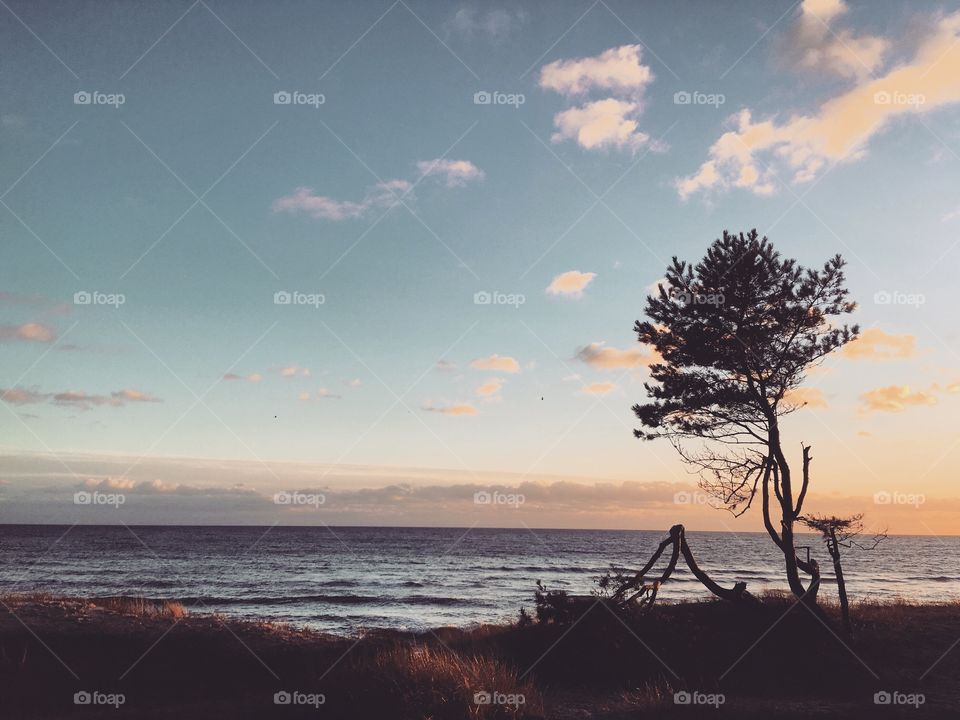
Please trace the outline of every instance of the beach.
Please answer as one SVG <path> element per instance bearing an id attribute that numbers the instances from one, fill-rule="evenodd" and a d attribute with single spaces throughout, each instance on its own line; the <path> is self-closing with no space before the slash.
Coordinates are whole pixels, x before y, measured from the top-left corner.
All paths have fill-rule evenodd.
<path id="1" fill-rule="evenodd" d="M 577 718 L 688 717 L 950 717 L 960 711 L 960 654 L 945 652 L 960 634 L 960 607 L 956 603 L 859 605 L 854 608 L 855 639 L 835 635 L 836 607 L 827 607 L 823 619 L 786 597 L 767 596 L 759 606 L 742 607 L 715 601 L 656 606 L 643 616 L 616 616 L 603 602 L 594 601 L 571 624 L 489 625 L 412 633 L 385 629 L 344 637 L 275 623 L 236 620 L 205 613 L 185 613 L 179 604 L 121 599 L 70 599 L 44 595 L 7 595 L 0 605 L 0 671 L 6 717 L 163 718 L 223 717 L 426 718 Z"/>

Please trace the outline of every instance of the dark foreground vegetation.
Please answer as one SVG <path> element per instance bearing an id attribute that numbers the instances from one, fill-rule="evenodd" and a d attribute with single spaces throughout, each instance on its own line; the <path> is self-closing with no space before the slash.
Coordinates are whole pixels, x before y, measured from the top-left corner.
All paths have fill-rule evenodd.
<path id="1" fill-rule="evenodd" d="M 565 620 L 463 630 L 446 628 L 425 634 L 374 632 L 348 639 L 273 624 L 234 621 L 210 615 L 185 614 L 178 604 L 146 601 L 62 599 L 36 595 L 1 598 L 0 607 L 0 717 L 201 718 L 486 718 L 805 717 L 855 718 L 960 717 L 960 648 L 946 652 L 960 636 L 960 604 L 915 604 L 853 605 L 854 641 L 840 640 L 837 608 L 824 607 L 825 618 L 791 597 L 768 596 L 751 606 L 716 601 L 653 606 L 641 614 L 616 614 L 604 600 L 589 598 Z"/>

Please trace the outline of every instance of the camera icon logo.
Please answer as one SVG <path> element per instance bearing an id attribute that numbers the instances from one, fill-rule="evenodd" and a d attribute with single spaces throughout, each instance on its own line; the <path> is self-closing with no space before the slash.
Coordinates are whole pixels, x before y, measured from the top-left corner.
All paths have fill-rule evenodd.
<path id="1" fill-rule="evenodd" d="M 887 91 L 879 91 L 874 94 L 874 103 L 878 105 L 887 105 L 891 104 L 892 99 L 891 94 Z"/>
<path id="2" fill-rule="evenodd" d="M 279 305 L 287 305 L 291 304 L 292 300 L 292 294 L 286 291 L 278 291 L 274 293 L 274 304 Z"/>
<path id="3" fill-rule="evenodd" d="M 282 690 L 275 693 L 273 699 L 275 705 L 290 705 L 292 702 L 292 697 L 291 693 Z"/>
<path id="4" fill-rule="evenodd" d="M 275 504 L 282 505 L 287 505 L 292 504 L 293 496 L 290 492 L 282 491 L 275 494 L 273 499 Z"/>
<path id="5" fill-rule="evenodd" d="M 881 491 L 874 494 L 873 498 L 875 504 L 882 505 L 886 505 L 891 504 L 892 500 L 892 493 L 885 491 Z"/>
<path id="6" fill-rule="evenodd" d="M 74 504 L 81 505 L 87 505 L 91 504 L 93 495 L 87 491 L 79 491 L 74 494 Z"/>
<path id="7" fill-rule="evenodd" d="M 73 300 L 75 305 L 87 305 L 91 304 L 92 300 L 92 296 L 90 292 L 86 291 L 79 291 L 74 294 Z"/>
<path id="8" fill-rule="evenodd" d="M 292 100 L 292 94 L 287 91 L 279 91 L 274 93 L 273 100 L 274 104 L 279 105 L 287 105 L 291 104 Z"/>
<path id="9" fill-rule="evenodd" d="M 87 705 L 91 704 L 92 700 L 91 694 L 87 691 L 77 691 L 73 696 L 73 701 L 75 705 Z"/>
<path id="10" fill-rule="evenodd" d="M 473 294 L 474 304 L 479 305 L 487 305 L 491 304 L 492 300 L 492 294 L 486 291 L 479 291 Z"/>
<path id="11" fill-rule="evenodd" d="M 692 94 L 686 91 L 679 91 L 674 93 L 673 100 L 675 105 L 686 105 L 691 104 L 692 100 Z"/>
<path id="12" fill-rule="evenodd" d="M 487 491 L 479 491 L 474 493 L 474 500 L 475 504 L 483 505 L 487 505 L 492 504 L 493 497 L 491 493 Z"/>
<path id="13" fill-rule="evenodd" d="M 688 705 L 692 703 L 692 697 L 690 693 L 686 691 L 679 691 L 674 694 L 674 700 L 675 704 L 680 705 Z"/>
<path id="14" fill-rule="evenodd" d="M 692 504 L 692 493 L 685 491 L 681 491 L 674 494 L 674 504 Z"/>
<path id="15" fill-rule="evenodd" d="M 891 304 L 892 300 L 892 294 L 886 290 L 875 292 L 873 297 L 874 303 L 880 305 L 887 305 Z"/>
<path id="16" fill-rule="evenodd" d="M 92 94 L 86 91 L 79 91 L 74 94 L 73 98 L 74 104 L 79 105 L 87 105 L 91 104 L 92 100 Z"/>
<path id="17" fill-rule="evenodd" d="M 484 91 L 479 91 L 475 93 L 474 92 L 473 101 L 475 105 L 488 105 L 492 103 L 492 96 L 490 92 Z"/>
<path id="18" fill-rule="evenodd" d="M 878 705 L 890 705 L 892 702 L 892 696 L 890 692 L 884 691 L 880 691 L 874 694 L 874 703 Z"/>
<path id="19" fill-rule="evenodd" d="M 481 691 L 474 694 L 474 703 L 478 705 L 488 705 L 492 703 L 492 698 L 491 693 L 485 691 Z"/>

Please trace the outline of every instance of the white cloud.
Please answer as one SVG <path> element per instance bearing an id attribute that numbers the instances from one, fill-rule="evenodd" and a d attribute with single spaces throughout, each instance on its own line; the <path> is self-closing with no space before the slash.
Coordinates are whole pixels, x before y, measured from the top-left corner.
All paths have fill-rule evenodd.
<path id="1" fill-rule="evenodd" d="M 625 45 L 609 49 L 594 57 L 560 60 L 549 63 L 541 69 L 539 83 L 541 88 L 555 91 L 569 97 L 582 97 L 594 92 L 603 96 L 565 109 L 554 116 L 554 125 L 558 130 L 550 137 L 554 143 L 572 139 L 585 149 L 627 149 L 635 151 L 650 141 L 649 135 L 639 129 L 639 118 L 643 110 L 643 93 L 654 77 L 649 67 L 641 63 L 641 45 Z"/>
<path id="2" fill-rule="evenodd" d="M 546 289 L 546 293 L 552 295 L 563 295 L 578 298 L 582 296 L 585 289 L 597 275 L 592 272 L 582 272 L 573 270 L 562 273 L 554 277 L 550 284 Z"/>
<path id="3" fill-rule="evenodd" d="M 654 78 L 650 68 L 641 63 L 641 45 L 635 44 L 608 49 L 598 56 L 566 60 L 562 59 L 546 64 L 541 70 L 539 83 L 542 88 L 552 90 L 565 95 L 580 95 L 595 90 L 604 90 L 616 94 L 632 95 L 641 92 Z"/>
<path id="4" fill-rule="evenodd" d="M 870 140 L 896 120 L 912 114 L 925 114 L 960 101 L 960 12 L 938 20 L 921 43 L 912 60 L 893 67 L 878 78 L 858 78 L 852 87 L 826 101 L 813 114 L 793 116 L 787 119 L 771 118 L 755 120 L 749 108 L 742 111 L 735 117 L 736 129 L 725 133 L 711 146 L 708 158 L 696 172 L 675 182 L 679 195 L 684 198 L 701 191 L 743 188 L 760 195 L 769 195 L 776 190 L 776 172 L 786 170 L 795 184 L 811 181 L 831 162 L 853 161 L 864 157 Z"/>
<path id="5" fill-rule="evenodd" d="M 890 46 L 889 40 L 869 35 L 856 35 L 847 30 L 833 28 L 836 20 L 849 11 L 844 0 L 803 0 L 799 15 L 788 37 L 784 60 L 793 66 L 821 73 L 830 73 L 845 77 L 860 78 L 868 76 L 879 68 Z"/>
<path id="6" fill-rule="evenodd" d="M 340 221 L 360 218 L 375 209 L 388 209 L 397 206 L 412 196 L 414 183 L 408 179 L 397 178 L 379 182 L 367 189 L 364 197 L 361 201 L 341 200 L 317 194 L 310 187 L 298 187 L 291 194 L 275 200 L 272 205 L 272 212 L 303 213 L 317 219 Z M 437 176 L 443 179 L 447 187 L 461 187 L 473 180 L 483 179 L 484 172 L 467 160 L 456 160 L 438 159 L 431 161 L 419 161 L 416 165 L 421 176 Z"/>
<path id="7" fill-rule="evenodd" d="M 485 173 L 468 160 L 453 160 L 440 158 L 435 160 L 419 161 L 417 165 L 418 170 L 422 176 L 428 176 L 437 175 L 443 178 L 447 187 L 463 187 L 469 182 L 475 180 L 481 180 Z"/>
<path id="8" fill-rule="evenodd" d="M 479 10 L 475 7 L 466 6 L 459 7 L 453 17 L 444 23 L 444 28 L 451 34 L 456 34 L 469 39 L 480 36 L 489 38 L 495 42 L 501 42 L 505 40 L 527 21 L 527 13 L 520 8 L 514 11 L 499 8 L 483 11 Z"/>

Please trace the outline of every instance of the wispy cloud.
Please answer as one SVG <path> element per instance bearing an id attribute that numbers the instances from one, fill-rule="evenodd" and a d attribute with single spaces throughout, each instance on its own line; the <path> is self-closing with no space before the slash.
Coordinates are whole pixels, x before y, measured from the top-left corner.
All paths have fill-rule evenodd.
<path id="1" fill-rule="evenodd" d="M 502 356 L 494 354 L 489 356 L 474 359 L 470 363 L 470 367 L 475 369 L 511 373 L 516 373 L 520 372 L 520 366 L 518 362 L 515 358 L 508 356 Z"/>
<path id="2" fill-rule="evenodd" d="M 435 405 L 427 403 L 421 408 L 425 411 L 439 413 L 448 416 L 458 417 L 463 416 L 473 416 L 478 414 L 477 408 L 471 404 L 467 403 L 463 403 L 448 405 Z"/>
<path id="3" fill-rule="evenodd" d="M 0 341 L 19 341 L 43 343 L 49 343 L 56 339 L 57 335 L 55 329 L 42 323 L 31 322 L 19 325 L 0 325 Z"/>
<path id="4" fill-rule="evenodd" d="M 233 373 L 228 373 L 223 376 L 226 381 L 244 381 L 256 383 L 262 381 L 262 375 L 258 373 L 253 373 L 246 375 L 241 375 Z"/>
<path id="5" fill-rule="evenodd" d="M 912 390 L 909 385 L 891 385 L 866 392 L 860 396 L 863 412 L 899 412 L 911 406 L 935 405 L 938 401 L 932 390 Z"/>
<path id="6" fill-rule="evenodd" d="M 360 218 L 375 209 L 386 209 L 397 206 L 406 198 L 411 197 L 414 184 L 411 180 L 397 178 L 379 182 L 369 188 L 361 200 L 342 200 L 318 194 L 310 187 L 297 187 L 292 194 L 276 199 L 272 205 L 273 212 L 302 213 L 317 219 L 340 221 Z M 417 162 L 419 175 L 440 177 L 448 188 L 463 187 L 471 181 L 482 179 L 485 173 L 468 160 L 437 159 Z"/>
<path id="7" fill-rule="evenodd" d="M 121 407 L 129 403 L 151 403 L 162 402 L 161 399 L 144 392 L 130 388 L 122 389 L 106 395 L 90 393 L 76 390 L 68 390 L 56 393 L 42 392 L 36 389 L 11 388 L 5 389 L 0 388 L 0 400 L 15 405 L 22 405 L 48 403 L 64 407 L 72 407 L 83 410 L 101 406 Z"/>
<path id="8" fill-rule="evenodd" d="M 584 394 L 593 395 L 606 395 L 616 389 L 616 384 L 609 382 L 594 382 L 581 387 L 580 392 Z"/>
<path id="9" fill-rule="evenodd" d="M 471 40 L 477 38 L 487 38 L 497 43 L 502 42 L 518 30 L 527 20 L 527 13 L 521 9 L 508 9 L 502 8 L 484 9 L 471 5 L 463 5 L 457 9 L 455 13 L 443 26 L 448 36 L 455 35 Z"/>

